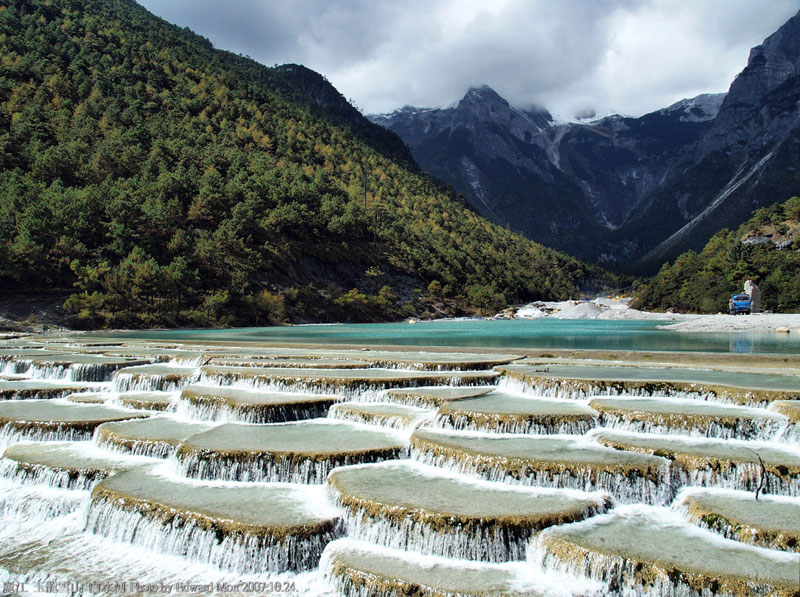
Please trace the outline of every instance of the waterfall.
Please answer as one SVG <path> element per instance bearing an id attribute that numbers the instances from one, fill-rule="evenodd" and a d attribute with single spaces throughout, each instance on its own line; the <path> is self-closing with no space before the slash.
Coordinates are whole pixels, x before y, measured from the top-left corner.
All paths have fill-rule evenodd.
<path id="1" fill-rule="evenodd" d="M 364 424 L 378 425 L 385 428 L 403 430 L 409 430 L 432 421 L 435 417 L 434 411 L 426 411 L 414 414 L 399 414 L 395 415 L 379 413 L 362 412 L 356 409 L 348 408 L 341 404 L 333 404 L 328 412 L 328 418 Z"/>
<path id="2" fill-rule="evenodd" d="M 71 426 L 69 424 L 59 425 L 54 428 L 50 427 L 41 428 L 29 423 L 23 426 L 15 426 L 11 424 L 0 425 L 0 454 L 4 453 L 7 448 L 22 441 L 33 441 L 37 442 L 44 441 L 50 442 L 57 441 L 83 441 L 90 440 L 93 436 L 94 428 L 83 428 Z"/>
<path id="3" fill-rule="evenodd" d="M 272 423 L 291 422 L 300 420 L 325 417 L 328 413 L 329 404 L 319 402 L 276 404 L 234 406 L 211 399 L 195 401 L 182 398 L 177 402 L 176 414 L 185 418 L 197 420 L 223 422 L 240 422 L 260 424 L 265 423 Z"/>
<path id="4" fill-rule="evenodd" d="M 510 417 L 507 421 L 499 417 L 476 417 L 469 415 L 447 414 L 437 414 L 434 425 L 441 428 L 468 431 L 522 434 L 548 435 L 557 434 L 583 435 L 595 426 L 595 422 L 584 419 L 570 420 L 560 420 L 555 416 L 544 416 L 539 418 L 551 420 L 544 422 L 532 419 L 522 419 Z"/>
<path id="5" fill-rule="evenodd" d="M 131 543 L 157 552 L 176 555 L 211 564 L 223 570 L 243 574 L 308 570 L 316 567 L 325 545 L 341 535 L 340 524 L 333 522 L 314 532 L 304 528 L 295 534 L 288 533 L 284 536 L 243 531 L 224 532 L 211 520 L 206 520 L 192 513 L 182 513 L 177 509 L 166 519 L 157 516 L 146 505 L 138 508 L 121 500 L 101 495 L 93 496 L 88 511 L 85 528 L 88 533 L 101 535 L 116 542 Z"/>
<path id="6" fill-rule="evenodd" d="M 27 371 L 28 375 L 33 379 L 50 379 L 70 381 L 106 382 L 111 380 L 115 371 L 119 368 L 118 364 L 113 365 L 97 363 L 52 364 L 44 363 L 32 365 Z"/>
<path id="7" fill-rule="evenodd" d="M 604 412 L 600 414 L 598 426 L 621 431 L 651 433 L 662 435 L 674 435 L 728 439 L 762 440 L 767 441 L 778 437 L 786 426 L 783 422 L 772 420 L 763 420 L 740 418 L 730 421 L 719 420 L 715 421 L 707 421 L 691 427 L 679 426 L 667 426 L 651 421 L 627 420 L 622 416 L 611 413 Z M 675 415 L 672 419 L 679 419 L 681 415 Z"/>
<path id="8" fill-rule="evenodd" d="M 95 437 L 95 442 L 99 447 L 116 453 L 128 455 L 141 456 L 163 459 L 171 458 L 175 453 L 178 446 L 165 441 L 121 438 L 112 434 L 108 435 L 99 433 Z"/>
<path id="9" fill-rule="evenodd" d="M 17 478 L 23 485 L 12 482 L 5 481 L 0 484 L 0 516 L 4 520 L 14 519 L 23 520 L 47 520 L 71 514 L 85 505 L 89 497 L 88 491 L 84 491 L 36 485 L 32 486 L 24 485 L 30 480 Z M 6 478 L 4 463 L 0 460 L 0 476 Z M 38 483 L 34 478 L 31 482 Z"/>
<path id="10" fill-rule="evenodd" d="M 644 475 L 633 469 L 626 474 L 610 471 L 597 471 L 589 467 L 577 472 L 565 471 L 556 473 L 528 469 L 524 475 L 513 474 L 499 466 L 503 459 L 498 459 L 498 464 L 493 464 L 491 459 L 466 459 L 454 458 L 428 450 L 421 450 L 412 446 L 411 457 L 418 461 L 450 471 L 479 477 L 486 480 L 517 485 L 572 489 L 584 491 L 603 491 L 611 495 L 619 502 L 625 504 L 641 502 L 648 504 L 666 504 L 672 499 L 674 492 L 668 464 L 653 478 Z"/>
<path id="11" fill-rule="evenodd" d="M 345 512 L 344 519 L 347 536 L 368 543 L 403 550 L 452 558 L 488 562 L 501 562 L 524 560 L 529 539 L 537 533 L 537 529 L 521 521 L 517 524 L 486 520 L 474 520 L 463 522 L 445 516 L 438 522 L 416 520 L 412 513 L 402 508 L 393 509 L 387 513 L 372 513 L 366 508 L 343 504 L 338 493 L 331 490 L 330 496 Z M 606 510 L 599 504 L 584 509 L 577 518 L 587 518 Z"/>
<path id="12" fill-rule="evenodd" d="M 288 454 L 251 453 L 240 456 L 225 456 L 193 450 L 178 450 L 177 455 L 181 473 L 188 477 L 199 479 L 256 482 L 285 482 L 307 484 L 318 484 L 325 483 L 329 472 L 335 467 L 394 459 L 405 458 L 408 453 L 407 448 L 390 448 L 382 450 L 373 450 L 368 453 L 339 453 L 326 455 L 318 459 L 302 455 Z"/>
<path id="13" fill-rule="evenodd" d="M 58 469 L 37 464 L 22 463 L 6 458 L 0 458 L 0 477 L 12 480 L 22 484 L 46 485 L 51 487 L 78 490 L 88 490 L 108 475 L 108 471 L 96 470 Z"/>

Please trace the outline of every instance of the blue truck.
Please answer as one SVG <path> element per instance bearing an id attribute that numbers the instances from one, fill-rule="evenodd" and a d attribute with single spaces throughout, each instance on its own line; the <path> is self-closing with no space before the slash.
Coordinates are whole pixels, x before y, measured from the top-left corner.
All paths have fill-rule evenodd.
<path id="1" fill-rule="evenodd" d="M 729 301 L 729 315 L 746 314 L 751 314 L 751 297 L 747 294 L 733 294 Z"/>

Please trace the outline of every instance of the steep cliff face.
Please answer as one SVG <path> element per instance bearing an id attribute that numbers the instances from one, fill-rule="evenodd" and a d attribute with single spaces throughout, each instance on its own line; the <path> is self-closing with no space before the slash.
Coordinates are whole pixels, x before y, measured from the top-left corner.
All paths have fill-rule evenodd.
<path id="1" fill-rule="evenodd" d="M 657 195 L 652 209 L 642 215 L 640 222 L 646 226 L 648 220 L 666 219 L 680 225 L 639 259 L 644 270 L 653 270 L 685 249 L 699 249 L 712 234 L 725 227 L 735 228 L 757 208 L 779 202 L 797 193 L 800 183 L 800 173 L 797 168 L 800 151 L 800 16 L 796 15 L 760 45 L 752 49 L 747 66 L 732 83 L 716 117 L 690 155 L 683 163 L 687 173 L 678 176 Z M 670 202 L 671 195 L 679 200 Z"/>
<path id="2" fill-rule="evenodd" d="M 728 94 L 707 94 L 681 101 L 666 108 L 638 118 L 611 116 L 590 122 L 558 123 L 545 110 L 519 111 L 488 88 L 471 89 L 457 105 L 441 109 L 406 108 L 372 120 L 396 132 L 408 144 L 422 168 L 452 184 L 482 213 L 539 241 L 585 258 L 639 273 L 649 273 L 684 250 L 700 248 L 720 228 L 738 226 L 755 208 L 785 200 L 800 188 L 800 109 L 800 13 L 751 51 L 747 67 L 733 82 Z"/>

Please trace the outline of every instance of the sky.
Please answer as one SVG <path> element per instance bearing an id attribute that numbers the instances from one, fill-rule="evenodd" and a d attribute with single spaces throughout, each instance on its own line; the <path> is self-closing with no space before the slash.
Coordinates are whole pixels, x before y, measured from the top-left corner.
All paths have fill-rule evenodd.
<path id="1" fill-rule="evenodd" d="M 459 100 L 470 86 L 487 84 L 517 107 L 542 106 L 565 118 L 586 110 L 637 116 L 702 93 L 726 92 L 732 80 L 746 65 L 749 51 L 800 10 L 800 0 L 226 0 L 137 0 L 147 9 L 172 23 L 187 27 L 211 40 L 215 47 L 248 56 L 266 65 L 300 63 L 324 75 L 348 100 L 365 113 L 385 113 L 406 105 L 432 107 L 447 105 Z"/>

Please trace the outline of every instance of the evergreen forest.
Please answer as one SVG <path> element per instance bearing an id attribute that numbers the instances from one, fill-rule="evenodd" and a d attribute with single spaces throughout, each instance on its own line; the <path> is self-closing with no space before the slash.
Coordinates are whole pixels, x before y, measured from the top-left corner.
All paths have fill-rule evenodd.
<path id="1" fill-rule="evenodd" d="M 513 302 L 569 298 L 619 282 L 613 275 L 527 240 L 476 215 L 455 192 L 419 171 L 399 137 L 367 121 L 321 76 L 299 65 L 265 67 L 246 57 L 214 49 L 208 40 L 157 18 L 131 0 L 20 0 L 0 4 L 0 286 L 4 295 L 62 290 L 74 326 L 107 327 L 262 325 L 290 321 L 379 321 L 418 315 L 492 313 Z M 684 257 L 672 267 L 684 269 L 704 256 Z M 667 299 L 641 299 L 664 308 L 672 298 Z M 719 293 L 734 280 L 726 269 Z M 728 236 L 718 236 L 711 243 L 728 247 Z M 678 289 L 681 300 L 693 305 L 693 297 Z M 673 269 L 667 268 L 658 278 L 664 281 Z M 768 251 L 760 246 L 741 251 Z"/>
<path id="2" fill-rule="evenodd" d="M 736 231 L 722 230 L 711 239 L 700 253 L 690 251 L 683 254 L 672 264 L 665 264 L 653 279 L 639 287 L 632 305 L 641 309 L 660 311 L 672 310 L 689 313 L 708 313 L 727 312 L 728 300 L 733 293 L 742 292 L 744 282 L 751 278 L 759 287 L 762 294 L 762 309 L 777 312 L 800 312 L 800 198 L 794 197 L 785 202 L 760 209 Z"/>

